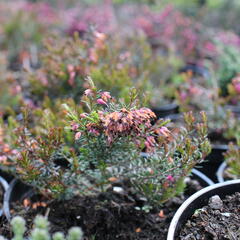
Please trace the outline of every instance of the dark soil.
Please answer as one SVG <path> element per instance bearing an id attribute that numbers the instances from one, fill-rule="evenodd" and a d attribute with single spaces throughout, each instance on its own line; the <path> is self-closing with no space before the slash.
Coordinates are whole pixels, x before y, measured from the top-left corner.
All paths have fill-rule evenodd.
<path id="1" fill-rule="evenodd" d="M 226 196 L 223 200 L 213 201 L 211 197 L 208 204 L 209 205 L 197 210 L 191 218 L 181 230 L 180 235 L 178 239 L 183 240 L 240 240 L 240 193 L 235 193 L 234 195 Z"/>
<path id="2" fill-rule="evenodd" d="M 158 239 L 162 240 L 166 239 L 168 228 L 173 215 L 186 198 L 201 188 L 196 181 L 190 181 L 185 194 L 178 197 L 173 198 L 161 207 L 155 208 L 148 212 L 141 210 L 137 210 L 136 207 L 141 207 L 146 204 L 144 200 L 124 187 L 124 193 L 119 193 L 115 192 L 111 189 L 107 192 L 94 197 L 76 197 L 73 199 L 66 201 L 56 201 L 48 202 L 47 207 L 39 207 L 36 209 L 25 208 L 21 205 L 14 205 L 15 212 L 14 215 L 18 215 L 25 216 L 29 230 L 32 226 L 33 218 L 38 214 L 47 215 L 50 222 L 50 232 L 63 231 L 66 233 L 71 226 L 80 226 L 84 232 L 86 240 L 113 240 L 117 239 L 124 240 L 153 240 Z M 0 225 L 0 233 L 1 234 L 9 238 L 13 236 L 9 230 L 9 225 L 3 222 Z"/>

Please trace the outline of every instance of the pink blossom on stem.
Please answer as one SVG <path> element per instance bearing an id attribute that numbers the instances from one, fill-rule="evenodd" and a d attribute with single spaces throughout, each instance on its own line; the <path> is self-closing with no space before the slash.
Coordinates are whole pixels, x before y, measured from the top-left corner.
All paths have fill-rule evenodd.
<path id="1" fill-rule="evenodd" d="M 81 132 L 77 132 L 75 135 L 75 140 L 78 140 L 81 136 Z"/>
<path id="2" fill-rule="evenodd" d="M 86 118 L 87 116 L 87 114 L 86 113 L 82 113 L 81 115 L 80 113 L 80 118 Z"/>
<path id="3" fill-rule="evenodd" d="M 93 96 L 93 91 L 90 89 L 88 89 L 84 91 L 84 94 L 87 96 Z"/>
<path id="4" fill-rule="evenodd" d="M 174 180 L 173 176 L 172 175 L 168 175 L 167 178 L 168 181 L 173 182 Z"/>
<path id="5" fill-rule="evenodd" d="M 234 85 L 234 88 L 237 93 L 240 94 L 240 83 L 238 83 Z"/>
<path id="6" fill-rule="evenodd" d="M 97 102 L 98 104 L 103 105 L 107 105 L 107 104 L 104 100 L 100 99 L 98 99 Z"/>

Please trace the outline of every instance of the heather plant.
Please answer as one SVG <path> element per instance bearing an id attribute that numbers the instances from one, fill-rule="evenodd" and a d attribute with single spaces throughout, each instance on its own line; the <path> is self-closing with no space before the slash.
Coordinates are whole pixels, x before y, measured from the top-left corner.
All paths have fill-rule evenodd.
<path id="1" fill-rule="evenodd" d="M 7 21 L 3 27 L 4 35 L 3 33 L 4 38 L 2 44 L 8 51 L 10 61 L 13 65 L 13 62 L 20 62 L 25 65 L 25 67 L 30 65 L 30 60 L 34 61 L 37 57 L 36 52 L 36 46 L 40 44 L 41 38 L 41 32 L 42 32 L 40 23 L 38 23 L 34 16 L 30 13 L 26 14 L 27 12 L 19 11 Z M 37 64 L 36 62 L 33 64 Z"/>
<path id="2" fill-rule="evenodd" d="M 58 20 L 58 16 L 50 6 L 46 3 L 32 3 L 22 0 L 24 1 L 18 1 L 18 3 L 8 2 L 0 2 L 1 26 L 1 36 L 0 42 L 1 48 L 6 50 L 9 62 L 9 67 L 13 70 L 20 70 L 22 66 L 25 68 L 37 67 L 39 63 L 38 61 L 39 49 L 41 46 L 42 39 L 45 34 L 54 26 L 56 29 Z"/>
<path id="3" fill-rule="evenodd" d="M 221 94 L 225 96 L 229 93 L 227 88 L 228 84 L 230 84 L 232 79 L 239 73 L 239 69 L 240 63 L 239 59 L 240 53 L 238 48 L 230 45 L 222 44 L 218 43 L 218 52 L 219 56 L 217 59 L 217 77 L 219 86 L 221 90 Z"/>
<path id="4" fill-rule="evenodd" d="M 45 42 L 45 49 L 41 57 L 42 63 L 41 69 L 29 74 L 29 84 L 28 89 L 32 95 L 42 99 L 47 96 L 51 99 L 72 97 L 75 101 L 79 102 L 81 96 L 86 84 L 85 79 L 88 74 L 92 74 L 94 79 L 96 79 L 100 84 L 110 85 L 109 88 L 115 86 L 118 91 L 121 85 L 119 81 L 115 81 L 117 77 L 121 78 L 123 84 L 130 85 L 125 81 L 129 81 L 129 77 L 125 75 L 127 71 L 114 69 L 112 75 L 112 82 L 109 81 L 110 77 L 108 75 L 106 67 L 102 66 L 104 62 L 99 62 L 99 54 L 104 59 L 111 61 L 107 55 L 105 40 L 106 36 L 103 34 L 95 32 L 95 36 L 91 35 L 89 40 L 79 38 L 76 33 L 73 39 L 69 37 L 64 38 L 54 37 L 48 38 Z M 52 45 L 53 41 L 58 44 Z"/>
<path id="5" fill-rule="evenodd" d="M 83 239 L 83 233 L 80 227 L 73 227 L 69 229 L 67 236 L 66 236 L 61 232 L 57 232 L 55 233 L 51 236 L 48 229 L 49 223 L 46 217 L 44 217 L 39 215 L 35 218 L 34 222 L 34 226 L 32 230 L 30 231 L 28 239 L 35 240 L 40 240 L 38 239 L 45 240 L 51 240 L 49 239 L 58 240 L 66 240 L 64 239 L 71 240 L 79 240 Z M 18 216 L 15 216 L 11 221 L 12 230 L 15 236 L 11 239 L 13 240 L 23 240 L 26 229 L 26 222 L 22 217 Z M 5 240 L 4 236 L 0 236 L 0 240 Z"/>
<path id="6" fill-rule="evenodd" d="M 166 127 L 167 121 L 160 120 L 156 125 L 152 125 L 151 121 L 155 116 L 149 109 L 143 108 L 138 109 L 133 101 L 128 106 L 121 103 L 115 104 L 108 92 L 97 92 L 94 88 L 87 90 L 84 99 L 90 109 L 90 113 L 81 114 L 79 119 L 71 110 L 68 115 L 73 119 L 72 126 L 76 133 L 75 138 L 80 144 L 84 158 L 91 159 L 90 164 L 100 169 L 103 182 L 112 177 L 117 179 L 121 178 L 128 179 L 139 192 L 145 196 L 152 202 L 163 202 L 169 199 L 173 195 L 183 190 L 183 178 L 188 175 L 195 164 L 203 159 L 209 151 L 209 143 L 206 137 L 207 131 L 206 115 L 202 112 L 202 123 L 195 125 L 195 120 L 191 113 L 185 113 L 185 120 L 188 128 L 170 130 Z M 139 157 L 142 151 L 146 151 L 148 154 L 146 158 Z M 99 105 L 103 105 L 104 110 L 98 111 Z"/>
<path id="7" fill-rule="evenodd" d="M 191 111 L 195 112 L 204 111 L 208 114 L 208 122 L 209 134 L 214 138 L 219 135 L 221 139 L 213 139 L 215 140 L 227 142 L 233 139 L 236 130 L 239 124 L 239 120 L 236 114 L 231 109 L 226 107 L 226 104 L 231 102 L 230 98 L 231 99 L 237 99 L 238 95 L 237 96 L 238 79 L 237 77 L 233 79 L 233 83 L 228 86 L 229 91 L 232 94 L 225 97 L 221 96 L 217 80 L 213 73 L 210 79 L 205 79 L 201 77 L 194 76 L 191 72 L 186 72 L 176 76 L 174 80 L 176 82 L 175 86 L 177 90 L 175 91 L 176 101 L 179 105 L 180 112 L 186 112 Z"/>
<path id="8" fill-rule="evenodd" d="M 187 62 L 200 62 L 204 59 L 211 56 L 211 52 L 205 50 L 205 45 L 211 42 L 207 36 L 206 32 L 209 32 L 205 29 L 203 30 L 203 26 L 198 22 L 191 18 L 186 16 L 178 10 L 169 4 L 159 11 L 154 11 L 146 7 L 138 12 L 142 14 L 138 14 L 134 23 L 137 28 L 141 29 L 145 33 L 149 40 L 153 48 L 157 48 L 162 49 L 164 53 L 169 51 L 174 51 L 178 54 Z"/>
<path id="9" fill-rule="evenodd" d="M 16 79 L 17 79 L 15 75 L 7 70 L 7 61 L 6 57 L 2 51 L 0 54 L 0 82 L 1 86 L 0 91 L 0 117 L 5 117 L 10 114 L 14 114 L 18 111 L 20 106 L 23 102 L 22 91 L 20 84 L 18 83 Z"/>
<path id="10" fill-rule="evenodd" d="M 136 98 L 136 91 L 132 90 L 130 94 L 130 101 L 126 103 L 114 99 L 109 92 L 99 92 L 90 80 L 91 88 L 86 90 L 82 99 L 86 113 L 78 113 L 65 103 L 64 107 L 67 111 L 66 118 L 70 119 L 72 125 L 64 129 L 75 134 L 75 147 L 68 147 L 64 139 L 65 134 L 62 127 L 53 127 L 35 137 L 26 127 L 19 127 L 16 132 L 17 139 L 16 143 L 17 155 L 11 158 L 14 166 L 16 176 L 34 187 L 45 196 L 51 198 L 69 198 L 75 195 L 90 195 L 106 191 L 110 184 L 117 179 L 121 181 L 126 180 L 130 181 L 136 192 L 144 196 L 153 204 L 167 201 L 170 197 L 182 191 L 184 187 L 183 180 L 188 175 L 195 164 L 202 161 L 209 151 L 209 143 L 207 139 L 207 130 L 206 115 L 202 112 L 202 122 L 196 123 L 191 113 L 185 114 L 186 128 L 167 128 L 168 121 L 161 120 L 155 125 L 151 125 L 155 115 L 150 109 L 138 107 L 138 102 Z M 57 164 L 56 159 L 64 159 L 68 164 L 64 166 Z M 146 157 L 140 157 L 143 150 L 147 153 Z"/>
<path id="11" fill-rule="evenodd" d="M 228 151 L 224 154 L 225 160 L 227 164 L 227 173 L 226 171 L 227 176 L 234 179 L 238 179 L 240 176 L 240 130 L 239 125 L 237 130 L 236 128 L 235 135 L 236 143 L 231 143 L 230 142 Z"/>
<path id="12" fill-rule="evenodd" d="M 133 86 L 137 88 L 142 101 L 152 105 L 157 105 L 165 99 L 170 99 L 174 98 L 174 90 L 173 83 L 167 81 L 176 73 L 178 68 L 182 65 L 182 61 L 172 53 L 165 57 L 155 54 L 144 37 L 130 37 L 124 40 L 124 41 L 117 37 L 111 37 L 99 32 L 94 31 L 85 35 L 85 38 L 80 38 L 77 34 L 72 38 L 65 38 L 57 36 L 48 39 L 45 43 L 45 49 L 42 54 L 41 58 L 42 62 L 42 67 L 36 71 L 28 73 L 28 80 L 23 88 L 30 93 L 32 99 L 40 104 L 46 95 L 51 99 L 64 98 L 72 98 L 78 103 L 84 90 L 88 85 L 86 77 L 90 75 L 99 89 L 105 89 L 112 92 L 113 96 L 125 99 L 127 102 L 129 89 Z M 161 99 L 156 101 L 157 97 Z M 148 94 L 152 91 L 152 95 Z"/>
<path id="13" fill-rule="evenodd" d="M 228 91 L 228 96 L 226 98 L 226 102 L 227 102 L 234 105 L 238 105 L 240 101 L 240 74 L 239 74 L 233 78 L 231 82 L 232 83 L 229 83 L 227 87 Z"/>
<path id="14" fill-rule="evenodd" d="M 194 111 L 194 112 L 203 110 L 210 113 L 214 111 L 215 100 L 216 91 L 213 87 L 206 83 L 208 79 L 200 76 L 194 76 L 192 72 L 188 70 L 188 72 L 177 75 L 176 76 L 173 80 L 176 88 L 175 95 L 176 100 L 179 105 L 180 109 L 181 112 Z"/>

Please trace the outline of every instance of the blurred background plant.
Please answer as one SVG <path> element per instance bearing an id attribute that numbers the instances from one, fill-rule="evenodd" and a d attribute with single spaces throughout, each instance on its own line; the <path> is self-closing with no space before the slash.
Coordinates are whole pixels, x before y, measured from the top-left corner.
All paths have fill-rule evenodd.
<path id="1" fill-rule="evenodd" d="M 55 233 L 51 236 L 49 232 L 49 223 L 46 217 L 38 215 L 34 220 L 34 226 L 32 230 L 28 233 L 31 240 L 40 240 L 38 239 L 47 240 L 51 240 L 49 239 L 58 240 L 66 240 L 64 239 L 73 240 L 82 240 L 83 238 L 83 233 L 80 227 L 74 227 L 70 228 L 66 237 L 64 235 L 62 232 L 57 232 Z M 15 216 L 11 221 L 11 225 L 14 236 L 12 239 L 20 239 L 18 240 L 24 239 L 24 237 L 26 229 L 26 223 L 25 219 L 19 216 Z M 0 240 L 5 240 L 4 236 L 0 236 Z"/>
<path id="2" fill-rule="evenodd" d="M 231 179 L 239 179 L 240 175 L 240 129 L 239 125 L 234 134 L 236 141 L 234 144 L 233 142 L 229 144 L 229 149 L 224 155 L 227 166 L 226 170 L 225 175 L 226 176 Z"/>

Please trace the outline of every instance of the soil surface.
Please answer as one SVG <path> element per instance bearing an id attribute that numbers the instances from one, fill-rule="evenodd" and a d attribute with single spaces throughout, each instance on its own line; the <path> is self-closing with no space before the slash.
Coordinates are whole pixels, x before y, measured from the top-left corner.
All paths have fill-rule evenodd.
<path id="1" fill-rule="evenodd" d="M 201 188 L 197 181 L 190 180 L 184 195 L 173 198 L 168 202 L 164 204 L 164 206 L 152 209 L 148 212 L 143 210 L 136 209 L 143 206 L 147 203 L 125 186 L 120 186 L 124 191 L 120 193 L 113 191 L 113 187 L 106 192 L 94 197 L 79 197 L 66 201 L 57 201 L 47 202 L 47 207 L 39 207 L 35 209 L 14 203 L 12 211 L 13 215 L 20 215 L 25 217 L 28 225 L 28 229 L 32 228 L 33 218 L 38 214 L 47 215 L 50 222 L 50 232 L 63 231 L 66 233 L 71 226 L 80 226 L 84 232 L 86 240 L 113 240 L 117 239 L 124 240 L 153 240 L 166 239 L 168 228 L 173 216 L 176 211 L 186 198 Z M 9 229 L 9 225 L 6 220 L 2 219 L 0 223 L 0 233 L 9 239 L 13 236 Z"/>
<path id="2" fill-rule="evenodd" d="M 178 240 L 240 240 L 240 193 L 235 193 L 234 195 L 226 196 L 225 199 L 221 200 L 218 195 L 216 195 L 209 199 L 208 205 L 202 208 L 195 211 L 195 212 L 182 229 L 179 236 Z"/>

